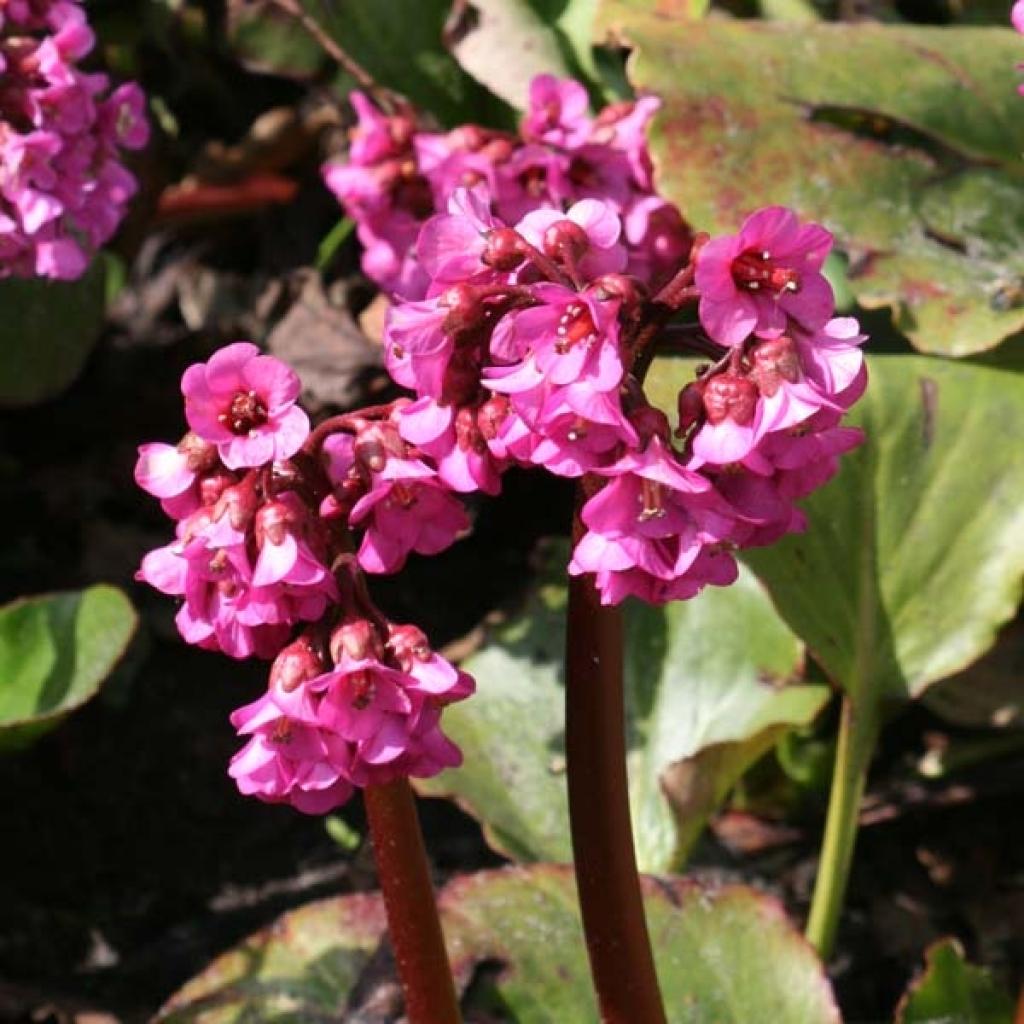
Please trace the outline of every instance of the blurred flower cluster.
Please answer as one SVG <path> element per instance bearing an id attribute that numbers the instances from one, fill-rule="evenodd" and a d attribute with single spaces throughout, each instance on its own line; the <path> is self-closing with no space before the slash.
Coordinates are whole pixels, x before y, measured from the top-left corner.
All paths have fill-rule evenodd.
<path id="1" fill-rule="evenodd" d="M 113 235 L 137 186 L 134 178 L 121 162 L 120 149 L 140 149 L 149 139 L 143 95 L 135 84 L 124 84 L 111 91 L 107 75 L 82 71 L 77 63 L 93 49 L 94 40 L 81 0 L 4 0 L 0 10 L 0 278 L 11 276 L 75 279 L 83 273 L 93 252 Z"/>

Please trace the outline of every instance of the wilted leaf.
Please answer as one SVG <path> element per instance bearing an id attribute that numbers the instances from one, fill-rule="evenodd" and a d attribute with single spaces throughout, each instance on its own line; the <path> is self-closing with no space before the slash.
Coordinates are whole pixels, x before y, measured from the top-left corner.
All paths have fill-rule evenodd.
<path id="1" fill-rule="evenodd" d="M 560 47 L 553 21 L 546 21 L 528 0 L 470 0 L 457 24 L 449 24 L 448 40 L 452 53 L 467 72 L 515 108 L 522 110 L 526 108 L 529 82 L 535 75 L 547 73 L 562 77 L 570 75 L 573 69 Z"/>
<path id="2" fill-rule="evenodd" d="M 988 971 L 965 962 L 963 951 L 954 939 L 945 939 L 931 946 L 926 953 L 926 967 L 924 973 L 914 981 L 902 999 L 896 1015 L 896 1024 L 1012 1024 L 1013 1006 L 1010 997 L 995 984 Z"/>
<path id="3" fill-rule="evenodd" d="M 838 478 L 803 503 L 809 518 L 808 530 L 768 548 L 748 551 L 745 558 L 769 589 L 782 616 L 811 649 L 832 678 L 856 697 L 903 700 L 920 696 L 928 686 L 965 668 L 989 648 L 999 628 L 1013 616 L 1020 601 L 1024 554 L 1024 448 L 1007 440 L 1024 435 L 1024 377 L 1014 372 L 920 357 L 883 356 L 871 359 L 868 391 L 847 420 L 865 429 L 868 443 L 843 458 Z"/>
<path id="4" fill-rule="evenodd" d="M 81 371 L 102 327 L 105 308 L 105 266 L 103 258 L 96 258 L 84 276 L 76 282 L 59 282 L 42 279 L 0 279 L 0 309 L 4 310 L 0 323 L 0 406 L 17 407 L 34 404 L 56 396 L 69 387 Z"/>
<path id="5" fill-rule="evenodd" d="M 131 603 L 121 590 L 107 585 L 96 585 L 86 590 L 21 599 L 0 608 L 0 750 L 20 746 L 56 725 L 65 715 L 92 697 L 120 659 L 137 626 L 137 618 Z"/>
<path id="6" fill-rule="evenodd" d="M 831 228 L 850 259 L 849 283 L 862 305 L 892 305 L 898 325 L 922 351 L 959 355 L 985 350 L 1024 327 L 1024 172 L 1024 122 L 1016 89 L 1021 39 L 1008 29 L 889 27 L 869 23 L 804 25 L 798 33 L 785 24 L 709 19 L 691 23 L 661 15 L 658 5 L 609 0 L 602 8 L 602 26 L 636 46 L 629 70 L 635 87 L 661 95 L 665 104 L 653 127 L 652 145 L 660 189 L 682 207 L 691 223 L 710 232 L 733 232 L 752 208 L 782 202 Z"/>
<path id="7" fill-rule="evenodd" d="M 661 609 L 632 604 L 627 607 L 626 692 L 631 804 L 638 859 L 643 870 L 662 871 L 678 867 L 706 821 L 745 769 L 788 728 L 810 722 L 829 695 L 826 687 L 785 686 L 800 669 L 800 645 L 775 614 L 759 585 L 745 574 L 735 586 Z M 483 823 L 489 842 L 516 859 L 570 860 L 564 772 L 564 694 L 563 679 L 565 586 L 555 577 L 543 583 L 522 614 L 501 627 L 463 666 L 475 676 L 480 690 L 473 700 L 447 710 L 446 729 L 465 751 L 464 767 L 418 784 L 423 794 L 451 796 Z"/>
<path id="8" fill-rule="evenodd" d="M 646 912 L 670 1024 L 746 1024 L 761 1019 L 783 1024 L 838 1024 L 839 1016 L 829 984 L 814 953 L 789 924 L 780 906 L 768 897 L 740 886 L 711 889 L 677 879 L 645 883 Z M 453 970 L 461 988 L 478 975 L 465 1009 L 501 1007 L 502 1019 L 519 1024 L 590 1024 L 597 1016 L 576 907 L 575 888 L 570 869 L 546 865 L 458 877 L 441 892 L 439 904 Z M 271 1024 L 318 1020 L 347 1006 L 349 992 L 384 926 L 381 905 L 374 897 L 359 895 L 318 902 L 290 913 L 212 965 L 177 994 L 157 1018 L 165 1024 L 230 1024 L 257 1020 Z"/>

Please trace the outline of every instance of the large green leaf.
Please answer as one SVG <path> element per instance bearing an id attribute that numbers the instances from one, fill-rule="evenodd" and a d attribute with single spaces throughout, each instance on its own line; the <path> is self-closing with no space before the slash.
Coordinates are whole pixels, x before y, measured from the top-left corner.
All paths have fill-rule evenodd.
<path id="1" fill-rule="evenodd" d="M 809 723 L 827 698 L 827 688 L 787 684 L 799 670 L 802 655 L 796 639 L 780 621 L 757 583 L 745 573 L 736 585 L 658 610 L 635 603 L 626 607 L 626 688 L 631 802 L 638 859 L 643 870 L 665 871 L 679 866 L 706 821 L 745 769 L 790 727 Z M 564 775 L 564 695 L 563 680 L 565 588 L 556 571 L 535 592 L 524 612 L 494 631 L 482 649 L 463 664 L 476 678 L 480 692 L 471 700 L 446 711 L 445 728 L 464 750 L 464 766 L 417 785 L 424 794 L 453 797 L 483 823 L 489 843 L 515 859 L 571 860 Z"/>
<path id="2" fill-rule="evenodd" d="M 34 404 L 57 395 L 67 388 L 80 373 L 101 329 L 105 310 L 105 265 L 102 258 L 96 258 L 82 279 L 71 282 L 58 282 L 41 279 L 0 279 L 0 370 L 0 406 L 16 407 Z"/>
<path id="3" fill-rule="evenodd" d="M 778 1024 L 838 1024 L 839 1016 L 829 984 L 812 950 L 791 927 L 777 902 L 746 887 L 703 888 L 680 879 L 645 882 L 645 905 L 669 1022 L 673 1024 L 745 1024 L 766 1019 Z M 440 893 L 439 904 L 451 962 L 461 990 L 476 979 L 463 1004 L 468 1020 L 485 1011 L 514 1024 L 592 1024 L 597 1015 L 577 913 L 575 888 L 570 869 L 540 864 L 528 869 L 509 869 L 456 878 Z M 350 992 L 384 928 L 382 909 L 375 897 L 360 894 L 323 901 L 294 911 L 214 963 L 173 997 L 157 1019 L 164 1024 L 240 1024 L 244 1021 L 283 1024 L 337 1018 L 340 1010 L 357 1008 Z"/>
<path id="4" fill-rule="evenodd" d="M 905 699 L 919 696 L 931 684 L 963 669 L 991 646 L 999 627 L 1012 618 L 1020 600 L 1024 558 L 1024 448 L 1014 440 L 1024 435 L 1024 375 L 988 367 L 919 357 L 882 356 L 870 360 L 870 386 L 848 421 L 864 428 L 868 443 L 843 458 L 838 478 L 804 502 L 810 520 L 807 531 L 768 548 L 749 551 L 745 558 L 767 585 L 782 616 L 811 649 L 833 679 L 857 697 Z"/>
<path id="5" fill-rule="evenodd" d="M 121 590 L 101 583 L 80 592 L 70 592 L 22 599 L 0 608 L 0 750 L 20 746 L 53 727 L 65 715 L 92 697 L 121 657 L 136 628 L 137 618 L 131 603 Z"/>
<path id="6" fill-rule="evenodd" d="M 1012 1024 L 1014 1011 L 1010 997 L 996 985 L 987 971 L 965 962 L 962 950 L 954 939 L 944 939 L 927 950 L 925 971 L 912 985 L 903 998 L 897 1011 L 896 1024 Z"/>
<path id="7" fill-rule="evenodd" d="M 683 208 L 691 224 L 714 233 L 735 231 L 744 215 L 759 206 L 779 202 L 829 226 L 850 258 L 849 282 L 862 305 L 892 305 L 898 325 L 922 351 L 960 355 L 987 349 L 1024 327 L 1024 121 L 1016 88 L 1021 38 L 1008 29 L 890 27 L 866 23 L 793 26 L 721 19 L 687 22 L 662 16 L 656 5 L 608 0 L 602 9 L 603 28 L 635 45 L 629 71 L 635 87 L 661 95 L 665 104 L 653 127 L 652 148 L 658 171 L 658 187 Z"/>
<path id="8" fill-rule="evenodd" d="M 303 6 L 330 35 L 382 85 L 401 93 L 449 127 L 464 121 L 508 120 L 507 109 L 463 70 L 444 46 L 443 36 L 446 20 L 452 9 L 451 0 L 302 0 Z"/>

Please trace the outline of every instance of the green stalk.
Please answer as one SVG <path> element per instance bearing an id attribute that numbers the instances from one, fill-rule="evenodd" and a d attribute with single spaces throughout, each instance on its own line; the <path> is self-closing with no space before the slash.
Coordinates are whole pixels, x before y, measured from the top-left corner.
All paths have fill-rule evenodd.
<path id="1" fill-rule="evenodd" d="M 858 827 L 858 818 L 869 766 L 873 756 L 879 730 L 878 704 L 869 698 L 856 703 L 848 696 L 843 696 L 840 729 L 823 844 L 806 932 L 806 936 L 825 961 L 832 953 L 849 878 Z"/>

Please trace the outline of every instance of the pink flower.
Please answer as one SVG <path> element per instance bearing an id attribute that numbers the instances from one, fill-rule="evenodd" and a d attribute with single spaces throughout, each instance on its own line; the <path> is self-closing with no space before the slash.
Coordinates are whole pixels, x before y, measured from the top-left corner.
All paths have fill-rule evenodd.
<path id="1" fill-rule="evenodd" d="M 516 230 L 533 245 L 553 258 L 579 271 L 583 279 L 589 280 L 602 274 L 622 271 L 628 262 L 625 248 L 619 241 L 622 231 L 620 220 L 611 204 L 595 199 L 585 199 L 576 203 L 565 213 L 548 209 L 536 210 L 526 215 L 516 226 Z"/>
<path id="2" fill-rule="evenodd" d="M 832 291 L 820 270 L 832 244 L 832 236 L 817 224 L 800 225 L 793 211 L 783 207 L 766 207 L 748 217 L 737 235 L 720 237 L 705 244 L 697 258 L 695 282 L 700 292 L 699 314 L 702 325 L 714 339 L 725 345 L 738 345 L 752 333 L 774 336 L 786 330 L 790 317 L 806 330 L 814 331 L 828 320 L 835 306 Z"/>
<path id="3" fill-rule="evenodd" d="M 706 478 L 683 467 L 673 453 L 659 438 L 653 437 L 644 453 L 630 452 L 605 472 L 613 479 L 584 505 L 581 516 L 588 530 L 575 548 L 569 570 L 571 574 L 595 573 L 604 603 L 614 603 L 630 592 L 657 602 L 695 593 L 707 582 L 716 582 L 735 573 L 722 567 L 730 562 L 717 547 L 712 558 L 705 548 L 730 540 L 736 526 L 730 507 L 719 498 Z"/>
<path id="4" fill-rule="evenodd" d="M 589 101 L 585 88 L 580 84 L 570 79 L 560 80 L 551 75 L 543 74 L 534 77 L 530 84 L 528 107 L 523 124 L 523 134 L 528 139 L 534 139 L 558 146 L 573 146 L 582 143 L 590 133 L 591 123 L 587 115 Z"/>
<path id="5" fill-rule="evenodd" d="M 435 554 L 448 547 L 468 528 L 469 524 L 463 505 L 441 481 L 435 471 L 418 459 L 388 458 L 382 470 L 374 475 L 372 487 L 355 505 L 350 516 L 350 523 L 365 530 L 358 554 L 359 565 L 366 571 L 373 573 L 391 573 L 400 570 L 409 553 Z"/>
<path id="6" fill-rule="evenodd" d="M 300 380 L 293 370 L 273 357 L 260 355 L 256 345 L 239 341 L 216 352 L 206 364 L 194 364 L 185 371 L 182 381 L 186 415 L 190 426 L 200 437 L 216 445 L 222 461 L 230 468 L 254 467 L 290 457 L 298 451 L 309 432 L 309 421 L 304 411 L 295 404 L 301 389 Z"/>
<path id="7" fill-rule="evenodd" d="M 1011 11 L 1011 21 L 1014 28 L 1020 33 L 1024 33 L 1024 0 L 1016 0 Z"/>
<path id="8" fill-rule="evenodd" d="M 426 221 L 419 233 L 417 249 L 420 264 L 434 282 L 445 284 L 460 282 L 490 270 L 484 259 L 488 250 L 488 242 L 491 232 L 504 226 L 490 211 L 490 207 L 485 189 L 457 189 L 448 200 L 448 213 L 435 216 Z M 509 253 L 513 267 L 523 258 L 513 253 Z"/>
<path id="9" fill-rule="evenodd" d="M 318 727 L 315 721 L 302 721 L 282 713 L 269 692 L 257 701 L 239 709 L 232 714 L 231 721 L 241 735 L 250 737 L 247 745 L 232 758 L 228 772 L 235 780 L 241 793 L 254 796 L 268 803 L 288 803 L 308 814 L 323 814 L 345 803 L 352 795 L 353 787 L 348 778 L 351 760 L 350 746 L 328 731 Z"/>
<path id="10" fill-rule="evenodd" d="M 477 424 L 476 410 L 470 407 L 441 406 L 429 398 L 422 398 L 402 408 L 399 415 L 399 429 L 403 438 L 433 460 L 439 477 L 447 486 L 460 493 L 467 493 L 479 490 L 491 495 L 499 493 L 501 466 L 491 453 Z"/>

